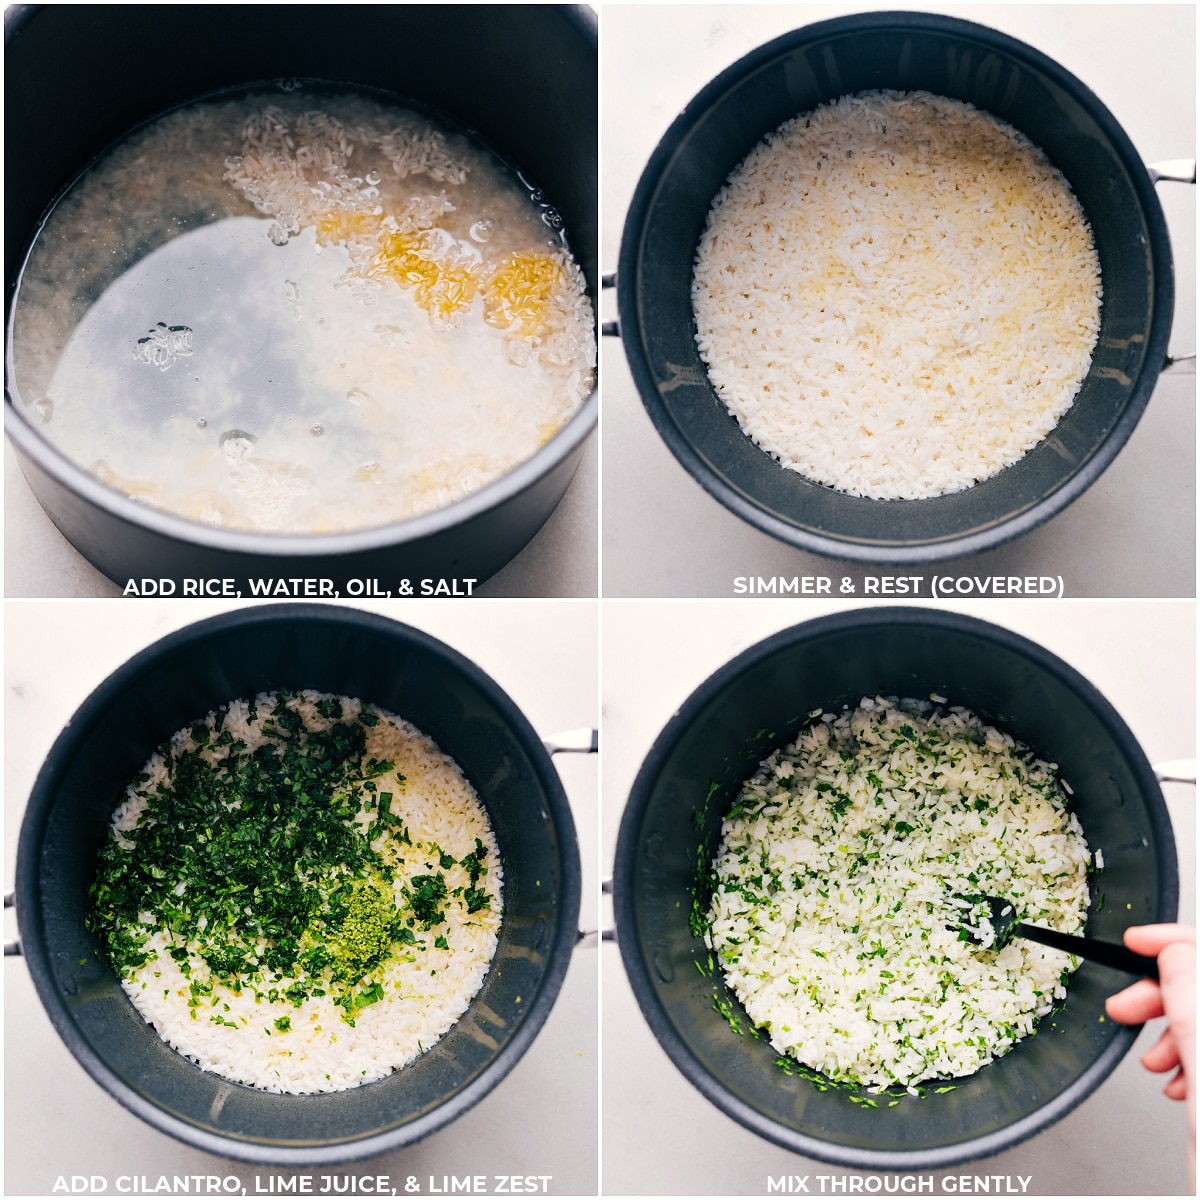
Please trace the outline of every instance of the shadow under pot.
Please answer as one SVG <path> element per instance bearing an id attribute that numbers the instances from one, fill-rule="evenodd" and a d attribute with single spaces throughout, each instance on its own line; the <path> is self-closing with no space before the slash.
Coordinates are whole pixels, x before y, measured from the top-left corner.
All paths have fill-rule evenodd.
<path id="1" fill-rule="evenodd" d="M 1133 432 L 1165 364 L 1175 295 L 1168 233 L 1151 176 L 1122 127 L 1084 84 L 1039 51 L 985 26 L 943 16 L 902 12 L 859 14 L 808 25 L 760 47 L 724 71 L 693 99 L 664 135 L 641 176 L 624 225 L 617 276 L 619 329 L 634 381 L 660 437 L 691 476 L 731 511 L 766 533 L 801 549 L 854 562 L 905 564 L 929 563 L 984 551 L 1029 531 L 1066 507 L 1099 477 Z M 787 470 L 745 436 L 712 385 L 697 348 L 691 293 L 694 259 L 714 199 L 733 170 L 760 141 L 787 120 L 844 96 L 882 89 L 923 91 L 973 105 L 1024 133 L 1065 177 L 1084 209 L 1094 235 L 1104 289 L 1099 340 L 1078 396 L 1051 434 L 1013 465 L 965 490 L 928 498 L 876 500 L 841 492 Z"/>
<path id="2" fill-rule="evenodd" d="M 588 9 L 569 6 L 319 6 L 286 21 L 270 6 L 174 6 L 154 15 L 153 40 L 171 53 L 146 54 L 146 10 L 133 6 L 14 6 L 6 15 L 5 93 L 9 112 L 5 165 L 21 186 L 8 188 L 5 222 L 8 290 L 5 429 L 38 502 L 72 545 L 111 580 L 192 576 L 234 579 L 239 588 L 253 575 L 326 577 L 343 589 L 347 580 L 395 575 L 485 580 L 517 554 L 549 518 L 571 482 L 598 414 L 594 387 L 556 433 L 505 474 L 448 505 L 401 518 L 383 508 L 357 529 L 350 500 L 342 533 L 325 519 L 291 532 L 255 532 L 258 512 L 244 530 L 210 523 L 200 500 L 193 498 L 175 514 L 108 486 L 91 470 L 105 453 L 69 459 L 41 434 L 47 420 L 60 421 L 63 405 L 48 408 L 37 387 L 14 377 L 13 305 L 27 249 L 67 187 L 131 130 L 197 98 L 254 87 L 285 95 L 302 81 L 408 105 L 465 133 L 519 174 L 549 245 L 565 235 L 595 310 L 598 83 L 596 18 Z M 301 337 L 297 315 L 280 308 L 272 332 L 222 315 L 248 306 L 245 287 L 228 287 L 228 309 L 216 308 L 217 325 L 252 331 L 249 372 L 224 385 L 212 403 L 229 412 L 253 409 L 268 383 L 279 388 L 260 421 L 294 398 L 315 368 L 262 361 L 279 338 Z M 317 420 L 324 437 L 299 438 L 287 455 L 260 441 L 253 449 L 268 475 L 287 468 L 286 488 L 299 497 L 333 472 L 339 480 L 350 468 L 323 465 L 334 435 Z M 232 432 L 235 452 L 254 445 L 255 426 L 212 422 L 209 439 L 186 453 L 227 473 L 217 435 Z M 404 451 L 358 449 L 347 443 L 367 474 L 381 467 L 401 472 Z M 329 392 L 331 411 L 342 426 L 353 417 L 344 387 Z M 184 321 L 181 314 L 156 313 L 128 333 L 130 352 L 149 324 Z M 433 463 L 434 500 L 475 484 L 443 483 Z M 208 360 L 215 379 L 234 372 L 226 356 L 213 351 Z M 444 185 L 416 175 L 412 191 L 437 194 Z M 162 381 L 180 386 L 186 368 L 177 366 Z M 111 476 L 137 480 L 135 472 L 111 465 Z M 374 403 L 388 405 L 396 393 L 382 387 Z M 213 217 L 188 213 L 178 229 Z M 268 508 L 282 494 L 268 479 Z M 296 375 L 296 389 L 280 383 L 281 372 Z M 378 438 L 370 423 L 353 437 Z M 178 476 L 163 475 L 160 486 L 174 488 Z M 200 362 L 199 339 L 187 364 Z M 258 504 L 254 488 L 240 503 Z M 311 411 L 295 428 L 309 430 Z M 186 408 L 186 430 L 198 423 Z"/>
<path id="3" fill-rule="evenodd" d="M 817 707 L 831 713 L 878 695 L 923 699 L 935 694 L 978 714 L 1059 767 L 1090 850 L 1102 848 L 1104 865 L 1087 914 L 1086 934 L 1119 944 L 1128 925 L 1174 920 L 1178 903 L 1177 859 L 1169 818 L 1155 775 L 1126 724 L 1088 681 L 1039 645 L 990 624 L 950 613 L 908 608 L 864 610 L 820 618 L 781 632 L 744 652 L 697 688 L 657 738 L 636 779 L 620 827 L 614 874 L 615 919 L 624 966 L 646 1021 L 673 1062 L 708 1099 L 751 1131 L 798 1154 L 866 1171 L 922 1171 L 990 1155 L 1028 1138 L 1061 1118 L 1099 1086 L 1131 1046 L 1139 1030 L 1103 1020 L 1105 998 L 1130 982 L 1129 975 L 1087 961 L 1072 975 L 1052 1032 L 1026 1037 L 1007 1053 L 939 1092 L 942 1082 L 928 1084 L 922 1097 L 903 1096 L 897 1105 L 865 1105 L 866 1091 L 815 1084 L 782 1067 L 766 1035 L 749 1036 L 754 1024 L 688 923 L 700 871 L 711 865 L 725 815 L 758 762 L 793 740 Z"/>
<path id="4" fill-rule="evenodd" d="M 207 1152 L 250 1162 L 311 1167 L 373 1156 L 410 1144 L 454 1120 L 494 1088 L 531 1045 L 557 998 L 577 936 L 581 878 L 575 827 L 559 777 L 538 735 L 506 694 L 474 664 L 431 636 L 373 614 L 307 604 L 245 609 L 185 628 L 155 643 L 109 677 L 82 705 L 54 745 L 37 779 L 22 824 L 18 849 L 16 901 L 22 951 L 41 1001 L 61 1038 L 94 1080 L 119 1102 L 153 1126 Z M 480 989 L 456 1024 L 428 1051 L 384 1079 L 328 1094 L 275 1094 L 231 1082 L 201 1068 L 165 1043 L 131 1003 L 87 925 L 88 892 L 115 807 L 157 746 L 223 703 L 279 688 L 308 689 L 363 699 L 412 723 L 457 762 L 485 808 L 497 841 L 503 873 L 503 915 L 497 949 Z"/>

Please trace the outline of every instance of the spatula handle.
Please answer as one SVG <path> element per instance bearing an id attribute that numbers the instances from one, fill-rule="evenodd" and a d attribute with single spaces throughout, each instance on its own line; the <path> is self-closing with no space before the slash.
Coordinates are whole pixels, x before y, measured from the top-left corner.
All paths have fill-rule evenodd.
<path id="1" fill-rule="evenodd" d="M 1158 981 L 1159 976 L 1156 958 L 1135 954 L 1124 946 L 1064 933 L 1020 922 L 1013 927 L 1013 936 L 1025 938 L 1125 972 Z"/>

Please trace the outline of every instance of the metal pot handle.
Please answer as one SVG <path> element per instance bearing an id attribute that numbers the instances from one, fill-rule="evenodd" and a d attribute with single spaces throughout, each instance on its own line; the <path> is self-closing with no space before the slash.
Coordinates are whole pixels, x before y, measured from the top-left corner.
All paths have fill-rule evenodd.
<path id="1" fill-rule="evenodd" d="M 601 328 L 602 336 L 611 337 L 620 337 L 619 321 L 607 321 L 602 323 Z M 616 272 L 602 274 L 602 289 L 614 289 L 617 285 L 617 276 Z"/>
<path id="2" fill-rule="evenodd" d="M 1153 184 L 1162 181 L 1178 182 L 1196 184 L 1196 159 L 1180 159 L 1178 160 L 1167 160 L 1147 165 L 1147 169 Z"/>
<path id="3" fill-rule="evenodd" d="M 1168 782 L 1185 783 L 1195 785 L 1197 781 L 1197 760 L 1193 758 L 1160 762 L 1151 766 L 1159 783 Z"/>
<path id="4" fill-rule="evenodd" d="M 598 753 L 598 729 L 585 727 L 550 735 L 543 739 L 543 746 L 550 755 L 561 753 Z"/>
<path id="5" fill-rule="evenodd" d="M 22 956 L 22 947 L 19 939 L 14 939 L 10 940 L 6 939 L 4 943 L 4 956 Z M 3 907 L 6 909 L 15 908 L 15 893 L 9 892 L 4 895 L 3 902 Z"/>
<path id="6" fill-rule="evenodd" d="M 601 931 L 601 940 L 608 942 L 617 942 L 618 938 L 615 923 Z M 607 895 L 612 895 L 613 889 L 613 878 L 608 878 L 602 881 L 602 894 Z"/>
<path id="7" fill-rule="evenodd" d="M 598 753 L 598 729 L 585 727 L 551 735 L 543 739 L 543 744 L 548 753 L 552 755 L 559 753 Z M 599 931 L 578 931 L 574 948 L 597 946 L 599 939 Z"/>
<path id="8" fill-rule="evenodd" d="M 1176 160 L 1166 160 L 1146 165 L 1152 184 L 1156 185 L 1160 182 L 1178 182 L 1195 185 L 1197 181 L 1197 165 L 1195 159 L 1180 159 Z M 1167 358 L 1163 366 L 1162 373 L 1179 374 L 1196 374 L 1196 357 L 1194 353 Z"/>

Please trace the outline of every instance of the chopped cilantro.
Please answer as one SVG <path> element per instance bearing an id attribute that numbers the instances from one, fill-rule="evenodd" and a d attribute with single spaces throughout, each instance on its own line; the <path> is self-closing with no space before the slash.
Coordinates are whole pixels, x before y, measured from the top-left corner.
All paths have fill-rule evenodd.
<path id="1" fill-rule="evenodd" d="M 351 716 L 340 697 L 319 697 L 313 705 L 327 726 L 309 728 L 296 695 L 281 691 L 248 703 L 248 718 L 263 741 L 252 750 L 226 727 L 227 710 L 185 727 L 185 736 L 158 747 L 162 766 L 139 774 L 133 785 L 145 802 L 145 813 L 133 828 L 111 837 L 100 850 L 87 921 L 118 973 L 127 977 L 158 956 L 149 939 L 162 931 L 170 943 L 165 951 L 189 980 L 187 1002 L 194 1016 L 217 983 L 236 993 L 249 986 L 256 998 L 299 1006 L 310 996 L 332 995 L 352 1025 L 355 1011 L 384 997 L 378 973 L 393 954 L 415 962 L 411 951 L 426 949 L 415 930 L 443 924 L 450 906 L 472 914 L 489 905 L 489 897 L 476 885 L 487 870 L 482 839 L 462 858 L 421 842 L 414 848 L 439 869 L 405 880 L 402 847 L 414 847 L 411 833 L 391 807 L 396 792 L 379 790 L 371 777 L 404 786 L 394 762 L 367 754 L 367 730 L 382 719 L 366 707 Z M 461 867 L 470 886 L 448 885 L 444 872 Z M 289 1029 L 291 1017 L 279 1017 L 275 1029 Z M 433 945 L 449 949 L 446 937 L 439 935 Z"/>

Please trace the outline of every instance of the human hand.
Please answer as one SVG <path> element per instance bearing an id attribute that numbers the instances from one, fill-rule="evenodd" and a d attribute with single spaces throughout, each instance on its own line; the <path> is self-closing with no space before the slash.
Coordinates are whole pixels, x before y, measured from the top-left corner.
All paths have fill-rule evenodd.
<path id="1" fill-rule="evenodd" d="M 1140 954 L 1157 957 L 1160 977 L 1158 984 L 1144 978 L 1107 999 L 1106 1008 L 1108 1015 L 1120 1023 L 1137 1024 L 1166 1015 L 1168 1023 L 1159 1040 L 1141 1059 L 1143 1066 L 1154 1073 L 1175 1072 L 1163 1091 L 1169 1098 L 1187 1101 L 1187 1114 L 1191 1135 L 1192 1175 L 1194 1180 L 1196 1072 L 1196 929 L 1175 923 L 1132 927 L 1126 930 L 1124 940 L 1130 949 Z"/>

